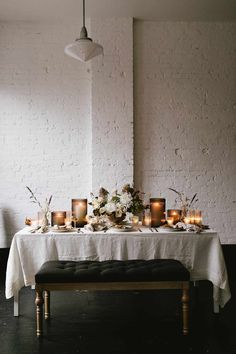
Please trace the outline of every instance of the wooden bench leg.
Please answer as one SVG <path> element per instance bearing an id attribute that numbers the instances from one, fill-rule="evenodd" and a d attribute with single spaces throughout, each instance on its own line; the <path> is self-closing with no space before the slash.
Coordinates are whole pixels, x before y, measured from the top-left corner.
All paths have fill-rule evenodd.
<path id="1" fill-rule="evenodd" d="M 189 289 L 187 288 L 183 288 L 182 299 L 183 318 L 183 334 L 186 335 L 189 333 Z"/>
<path id="2" fill-rule="evenodd" d="M 36 289 L 36 297 L 35 301 L 36 309 L 36 323 L 37 327 L 36 331 L 37 337 L 39 337 L 43 334 L 42 325 L 42 308 L 44 301 L 42 293 L 42 291 L 38 289 Z"/>
<path id="3" fill-rule="evenodd" d="M 45 320 L 51 319 L 50 318 L 50 291 L 45 291 L 45 314 L 44 312 Z"/>

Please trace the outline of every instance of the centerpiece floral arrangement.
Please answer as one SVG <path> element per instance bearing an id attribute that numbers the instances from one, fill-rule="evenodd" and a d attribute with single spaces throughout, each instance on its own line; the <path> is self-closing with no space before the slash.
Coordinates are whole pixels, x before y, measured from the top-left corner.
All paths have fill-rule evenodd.
<path id="1" fill-rule="evenodd" d="M 121 223 L 129 215 L 136 215 L 143 211 L 145 207 L 142 198 L 142 194 L 139 190 L 135 190 L 130 184 L 125 184 L 122 189 L 120 193 L 117 190 L 110 194 L 105 188 L 100 188 L 98 196 L 95 196 L 92 192 L 91 195 L 92 200 L 89 204 L 93 207 L 93 216 L 90 216 L 88 220 L 89 224 L 95 228 L 96 225 L 100 225 L 100 228 L 112 226 L 112 225 Z"/>

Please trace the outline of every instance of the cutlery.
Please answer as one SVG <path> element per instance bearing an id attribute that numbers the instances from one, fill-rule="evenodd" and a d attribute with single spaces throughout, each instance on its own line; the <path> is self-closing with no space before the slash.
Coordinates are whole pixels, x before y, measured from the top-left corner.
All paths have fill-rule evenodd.
<path id="1" fill-rule="evenodd" d="M 153 228 L 149 228 L 151 232 L 155 232 L 151 229 Z"/>
<path id="2" fill-rule="evenodd" d="M 156 228 L 154 228 L 157 233 L 158 231 L 158 229 Z"/>
<path id="3" fill-rule="evenodd" d="M 139 228 L 138 227 L 139 232 L 141 232 L 143 231 Z"/>
<path id="4" fill-rule="evenodd" d="M 79 227 L 77 230 L 77 233 L 82 233 L 83 234 L 84 233 Z"/>

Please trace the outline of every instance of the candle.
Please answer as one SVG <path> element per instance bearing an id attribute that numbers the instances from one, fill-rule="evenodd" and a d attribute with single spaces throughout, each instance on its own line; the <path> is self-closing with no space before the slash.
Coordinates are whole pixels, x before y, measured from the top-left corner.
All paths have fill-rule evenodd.
<path id="1" fill-rule="evenodd" d="M 186 224 L 190 224 L 190 218 L 189 217 L 185 217 L 184 220 L 185 225 Z"/>
<path id="2" fill-rule="evenodd" d="M 202 214 L 200 210 L 195 210 L 195 217 L 194 222 L 195 224 L 200 226 L 201 224 L 202 226 Z"/>
<path id="3" fill-rule="evenodd" d="M 161 198 L 150 198 L 150 202 L 151 220 L 151 226 L 153 227 L 157 227 L 162 225 L 165 218 L 165 199 Z"/>
<path id="4" fill-rule="evenodd" d="M 87 223 L 86 219 L 87 213 L 87 199 L 72 199 L 72 215 L 74 222 L 74 226 L 77 227 L 82 227 Z"/>
<path id="5" fill-rule="evenodd" d="M 131 218 L 131 222 L 133 227 L 137 227 L 139 222 L 139 217 L 137 216 L 132 216 Z"/>
<path id="6" fill-rule="evenodd" d="M 144 226 L 150 227 L 151 225 L 151 217 L 150 210 L 145 210 L 143 215 L 142 224 Z"/>
<path id="7" fill-rule="evenodd" d="M 179 222 L 180 222 L 181 218 L 181 210 L 177 209 L 168 209 L 167 212 L 167 216 L 169 217 L 173 217 L 173 223 L 174 225 Z"/>
<path id="8" fill-rule="evenodd" d="M 190 224 L 195 224 L 195 211 L 194 210 L 190 210 L 189 212 Z"/>
<path id="9" fill-rule="evenodd" d="M 51 213 L 51 225 L 54 226 L 56 225 L 59 226 L 65 225 L 66 213 L 66 211 L 55 211 Z"/>
<path id="10" fill-rule="evenodd" d="M 174 217 L 167 217 L 167 222 L 168 226 L 171 226 L 172 227 L 174 223 Z"/>

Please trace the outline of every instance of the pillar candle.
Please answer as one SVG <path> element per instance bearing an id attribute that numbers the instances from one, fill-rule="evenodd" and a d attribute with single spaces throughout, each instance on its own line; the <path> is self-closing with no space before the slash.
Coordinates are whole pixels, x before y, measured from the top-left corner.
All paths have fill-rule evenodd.
<path id="1" fill-rule="evenodd" d="M 165 218 L 165 199 L 161 198 L 150 198 L 150 202 L 151 220 L 151 226 L 153 227 L 157 227 L 162 225 Z"/>
<path id="2" fill-rule="evenodd" d="M 72 199 L 72 217 L 74 220 L 74 226 L 77 227 L 82 227 L 87 223 L 86 219 L 87 211 L 87 199 Z"/>
<path id="3" fill-rule="evenodd" d="M 58 225 L 56 226 L 61 226 L 65 225 L 66 213 L 66 211 L 55 211 L 51 213 L 51 225 L 53 226 Z"/>

